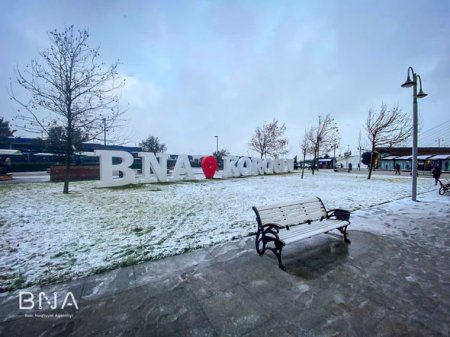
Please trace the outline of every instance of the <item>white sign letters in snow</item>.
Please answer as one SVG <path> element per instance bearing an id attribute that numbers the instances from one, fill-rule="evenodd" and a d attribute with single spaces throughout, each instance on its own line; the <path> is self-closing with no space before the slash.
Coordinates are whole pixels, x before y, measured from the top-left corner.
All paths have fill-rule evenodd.
<path id="1" fill-rule="evenodd" d="M 134 157 L 129 153 L 125 151 L 96 150 L 95 155 L 99 156 L 100 176 L 99 187 L 106 187 L 121 186 L 129 184 L 157 182 L 165 182 L 169 180 L 167 172 L 167 162 L 170 156 L 165 153 L 161 153 L 139 152 L 138 155 L 142 160 L 142 175 L 137 177 L 135 172 L 131 167 L 134 161 Z M 279 173 L 292 172 L 294 168 L 294 161 L 290 159 L 266 159 L 232 156 L 223 156 L 224 166 L 222 174 L 222 178 Z M 189 180 L 195 180 L 193 172 L 187 155 L 178 155 L 170 181 Z M 118 179 L 114 177 L 114 172 L 120 172 Z M 113 164 L 113 158 L 117 158 L 119 163 Z"/>
<path id="2" fill-rule="evenodd" d="M 222 178 L 245 176 L 267 174 L 291 172 L 294 170 L 294 161 L 291 159 L 266 159 L 245 157 L 229 156 L 224 156 L 223 158 L 224 166 L 222 176 Z"/>

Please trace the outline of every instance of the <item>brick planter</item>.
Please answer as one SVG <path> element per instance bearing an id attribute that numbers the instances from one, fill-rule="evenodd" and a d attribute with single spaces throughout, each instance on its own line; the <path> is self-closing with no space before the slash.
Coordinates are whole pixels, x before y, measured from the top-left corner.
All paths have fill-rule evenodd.
<path id="1" fill-rule="evenodd" d="M 71 166 L 69 176 L 70 181 L 96 180 L 98 180 L 100 175 L 99 172 L 99 166 L 95 166 Z M 50 182 L 60 182 L 64 181 L 65 173 L 65 166 L 51 166 L 50 171 Z"/>

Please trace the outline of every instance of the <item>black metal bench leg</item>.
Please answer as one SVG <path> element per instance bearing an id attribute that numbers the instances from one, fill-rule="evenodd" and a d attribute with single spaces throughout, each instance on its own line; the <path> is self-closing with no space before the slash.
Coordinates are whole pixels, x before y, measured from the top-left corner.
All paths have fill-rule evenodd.
<path id="1" fill-rule="evenodd" d="M 279 241 L 275 241 L 275 248 L 274 252 L 278 260 L 278 265 L 281 270 L 286 271 L 286 268 L 282 263 L 281 255 L 284 244 L 284 243 Z"/>
<path id="2" fill-rule="evenodd" d="M 348 239 L 347 235 L 348 236 L 347 230 L 347 226 L 337 229 L 343 234 L 344 242 L 349 244 L 352 242 Z"/>

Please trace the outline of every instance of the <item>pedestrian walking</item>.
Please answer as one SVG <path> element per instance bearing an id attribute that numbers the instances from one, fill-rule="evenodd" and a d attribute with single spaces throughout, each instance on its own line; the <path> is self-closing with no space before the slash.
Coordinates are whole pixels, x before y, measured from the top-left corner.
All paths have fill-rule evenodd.
<path id="1" fill-rule="evenodd" d="M 10 173 L 11 169 L 11 159 L 12 158 L 8 157 L 4 160 L 4 167 L 6 168 L 6 172 L 9 173 Z"/>
<path id="2" fill-rule="evenodd" d="M 439 181 L 440 176 L 442 172 L 440 167 L 439 162 L 432 170 L 432 172 L 431 170 L 433 176 L 435 180 L 435 185 L 437 185 Z"/>
<path id="3" fill-rule="evenodd" d="M 398 175 L 396 174 L 400 175 L 400 165 L 397 163 L 395 166 L 395 174 Z"/>

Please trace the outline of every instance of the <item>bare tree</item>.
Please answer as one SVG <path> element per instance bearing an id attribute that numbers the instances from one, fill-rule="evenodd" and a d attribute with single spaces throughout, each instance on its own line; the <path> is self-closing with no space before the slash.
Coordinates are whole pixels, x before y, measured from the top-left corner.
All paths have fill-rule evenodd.
<path id="1" fill-rule="evenodd" d="M 287 148 L 288 140 L 284 136 L 286 129 L 285 124 L 278 126 L 278 120 L 274 119 L 271 123 L 267 124 L 265 121 L 262 127 L 257 127 L 253 136 L 250 141 L 248 148 L 260 154 L 261 158 L 266 157 L 268 155 L 276 158 L 287 153 L 286 146 Z"/>
<path id="2" fill-rule="evenodd" d="M 317 160 L 321 154 L 325 154 L 329 152 L 335 145 L 340 143 L 340 136 L 338 127 L 330 113 L 324 116 L 320 114 L 318 116 L 318 126 L 310 128 L 307 132 L 307 136 L 308 140 L 311 145 L 313 156 L 314 156 L 312 170 L 313 175 L 316 168 L 316 164 Z"/>
<path id="3" fill-rule="evenodd" d="M 300 145 L 301 152 L 303 156 L 303 160 L 302 169 L 301 179 L 303 179 L 304 173 L 306 156 L 307 154 L 311 154 L 312 150 L 311 143 L 309 140 L 308 133 L 309 132 L 305 130 L 305 133 L 302 141 Z"/>
<path id="4" fill-rule="evenodd" d="M 76 30 L 71 26 L 60 32 L 55 30 L 48 33 L 51 47 L 39 53 L 39 58 L 34 60 L 22 71 L 17 66 L 16 82 L 23 91 L 25 95 L 17 95 L 11 86 L 11 97 L 20 107 L 16 120 L 22 121 L 24 125 L 18 125 L 24 130 L 41 134 L 47 134 L 53 127 L 63 127 L 65 135 L 65 176 L 63 193 L 69 193 L 69 173 L 73 151 L 75 129 L 82 133 L 86 140 L 100 139 L 102 134 L 114 131 L 119 125 L 120 119 L 124 111 L 120 109 L 118 102 L 119 98 L 114 92 L 125 84 L 119 80 L 118 71 L 118 60 L 108 67 L 102 62 L 98 62 L 99 48 L 90 48 L 87 43 L 90 34 L 85 30 Z"/>
<path id="5" fill-rule="evenodd" d="M 411 119 L 407 115 L 406 113 L 402 113 L 398 105 L 389 110 L 385 104 L 382 104 L 378 112 L 369 108 L 368 117 L 365 125 L 365 129 L 371 146 L 371 156 L 369 168 L 368 179 L 371 179 L 371 176 L 374 164 L 375 152 L 376 147 L 386 146 L 391 147 L 401 143 L 409 139 L 411 135 L 412 127 Z"/>

